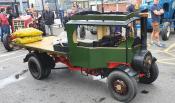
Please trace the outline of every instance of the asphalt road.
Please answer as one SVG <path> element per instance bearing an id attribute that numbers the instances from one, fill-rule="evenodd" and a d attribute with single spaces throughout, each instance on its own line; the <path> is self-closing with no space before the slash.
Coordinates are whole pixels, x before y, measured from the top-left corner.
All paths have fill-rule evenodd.
<path id="1" fill-rule="evenodd" d="M 80 74 L 81 73 L 64 70 L 52 70 L 51 75 L 47 79 L 39 81 L 34 79 L 27 70 L 28 68 L 27 63 L 23 63 L 23 59 L 27 53 L 27 51 L 23 49 L 17 50 L 10 52 L 6 52 L 0 42 L 0 103 L 120 103 L 113 99 L 110 94 L 106 85 L 105 80 L 93 80 L 92 77 L 88 77 Z M 138 93 L 135 99 L 130 103 L 174 103 L 175 99 L 175 55 L 174 57 L 175 49 L 175 35 L 172 35 L 169 41 L 163 42 L 166 44 L 166 48 L 161 48 L 154 46 L 149 45 L 148 47 L 156 58 L 158 59 L 157 63 L 160 71 L 160 74 L 158 78 L 154 83 L 150 85 L 138 84 Z M 62 64 L 57 64 L 57 66 L 62 66 Z M 147 91 L 147 93 L 142 93 L 142 91 Z"/>

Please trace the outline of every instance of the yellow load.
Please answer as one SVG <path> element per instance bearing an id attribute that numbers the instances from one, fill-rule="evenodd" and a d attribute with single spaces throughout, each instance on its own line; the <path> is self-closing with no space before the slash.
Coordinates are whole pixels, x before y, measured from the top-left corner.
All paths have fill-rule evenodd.
<path id="1" fill-rule="evenodd" d="M 12 41 L 18 44 L 26 44 L 35 42 L 40 41 L 42 40 L 42 36 L 36 36 L 32 37 L 29 37 L 17 38 Z"/>
<path id="2" fill-rule="evenodd" d="M 13 33 L 13 36 L 19 38 L 23 37 L 27 37 L 40 36 L 44 33 L 43 32 L 37 29 L 33 28 L 22 28 L 24 29 L 20 29 Z"/>

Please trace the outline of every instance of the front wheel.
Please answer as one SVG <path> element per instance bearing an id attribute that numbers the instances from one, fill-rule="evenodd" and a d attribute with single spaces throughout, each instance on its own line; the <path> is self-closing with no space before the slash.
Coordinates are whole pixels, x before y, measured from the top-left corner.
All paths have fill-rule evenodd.
<path id="1" fill-rule="evenodd" d="M 157 78 L 159 74 L 159 72 L 158 67 L 156 63 L 153 63 L 150 69 L 150 76 L 149 77 L 145 76 L 141 78 L 139 78 L 139 81 L 140 83 L 149 84 L 155 81 Z"/>
<path id="2" fill-rule="evenodd" d="M 123 102 L 129 102 L 136 96 L 137 92 L 137 83 L 134 77 L 130 77 L 125 73 L 121 71 L 113 71 L 113 72 L 109 74 L 108 79 L 108 87 L 113 97 L 117 100 Z"/>

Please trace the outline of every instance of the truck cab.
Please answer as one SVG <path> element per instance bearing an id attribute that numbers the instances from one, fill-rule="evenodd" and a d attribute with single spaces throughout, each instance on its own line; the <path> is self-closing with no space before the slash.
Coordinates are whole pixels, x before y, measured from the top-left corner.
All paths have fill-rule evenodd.
<path id="1" fill-rule="evenodd" d="M 127 32 L 128 26 L 128 24 L 138 19 L 133 12 L 130 14 L 119 14 L 93 14 L 77 15 L 73 16 L 69 22 L 68 22 L 66 27 L 67 29 L 68 42 L 69 46 L 69 54 L 71 63 L 75 66 L 90 68 L 107 68 L 109 63 L 112 62 L 120 62 L 131 63 L 135 51 L 139 49 L 140 45 L 140 39 L 139 37 L 135 37 L 130 34 Z M 97 33 L 96 35 L 92 35 L 90 31 L 86 28 L 90 28 L 88 27 L 92 26 L 96 28 Z M 81 33 L 85 33 L 87 38 L 85 38 L 81 39 L 80 37 Z M 84 27 L 85 31 L 81 32 L 81 27 Z M 118 28 L 118 33 L 117 31 Z"/>

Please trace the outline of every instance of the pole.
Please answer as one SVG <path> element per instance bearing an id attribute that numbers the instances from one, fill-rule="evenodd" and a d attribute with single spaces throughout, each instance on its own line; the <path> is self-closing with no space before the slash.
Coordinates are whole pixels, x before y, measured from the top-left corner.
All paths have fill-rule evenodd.
<path id="1" fill-rule="evenodd" d="M 23 8 L 23 4 L 22 0 L 20 0 L 20 7 L 22 15 L 24 12 Z"/>
<path id="2" fill-rule="evenodd" d="M 57 4 L 58 4 L 57 0 L 55 0 L 55 4 L 56 10 L 55 9 L 56 17 L 57 19 L 58 17 L 58 11 Z"/>
<path id="3" fill-rule="evenodd" d="M 147 48 L 147 20 L 148 14 L 146 13 L 142 13 L 140 14 L 141 18 L 141 41 L 142 47 L 141 45 L 142 50 L 146 50 Z"/>
<path id="4" fill-rule="evenodd" d="M 29 2 L 29 0 L 27 0 L 27 4 L 28 8 L 30 7 Z"/>
<path id="5" fill-rule="evenodd" d="M 17 17 L 19 17 L 19 13 L 18 8 L 17 1 L 15 0 L 15 9 Z"/>
<path id="6" fill-rule="evenodd" d="M 44 12 L 44 4 L 43 0 L 41 0 L 43 9 Z"/>
<path id="7" fill-rule="evenodd" d="M 104 9 L 103 0 L 102 1 L 102 13 L 104 13 Z"/>

